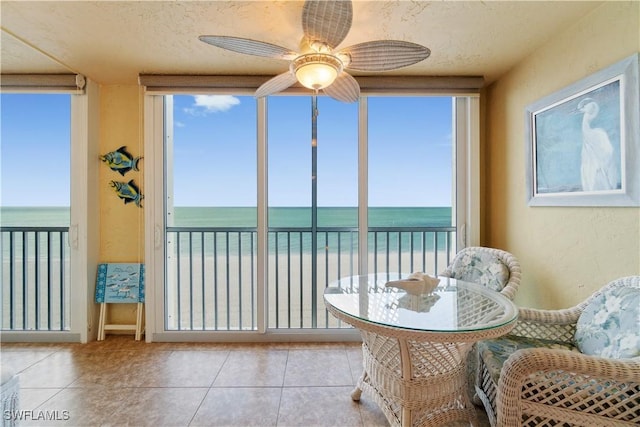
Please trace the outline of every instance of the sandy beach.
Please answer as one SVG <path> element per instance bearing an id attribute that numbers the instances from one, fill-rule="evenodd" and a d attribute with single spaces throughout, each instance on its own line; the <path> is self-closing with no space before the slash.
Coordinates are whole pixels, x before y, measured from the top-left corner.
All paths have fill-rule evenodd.
<path id="1" fill-rule="evenodd" d="M 256 327 L 257 305 L 257 283 L 256 258 L 248 255 L 227 259 L 223 257 L 193 255 L 191 259 L 182 259 L 178 267 L 177 263 L 168 267 L 169 278 L 167 294 L 169 318 L 168 329 L 223 330 L 249 329 Z M 311 328 L 314 320 L 317 328 L 345 327 L 325 310 L 323 299 L 324 288 L 337 279 L 358 274 L 358 255 L 319 254 L 317 261 L 317 280 L 315 293 L 312 289 L 312 256 L 307 253 L 276 257 L 270 256 L 268 262 L 267 288 L 268 328 Z M 396 272 L 409 273 L 420 271 L 433 275 L 447 267 L 447 253 L 440 251 L 437 255 L 433 252 L 411 256 L 409 252 L 392 252 L 368 260 L 370 272 Z M 313 308 L 313 296 L 314 292 L 316 305 L 315 315 Z"/>
<path id="2" fill-rule="evenodd" d="M 36 272 L 36 263 L 31 256 L 24 271 L 22 259 L 16 260 L 12 267 L 7 259 L 3 261 L 1 275 L 2 291 L 1 295 L 2 307 L 2 330 L 18 329 L 62 330 L 61 307 L 61 297 L 64 302 L 64 321 L 68 328 L 70 319 L 69 286 L 69 263 L 67 259 L 62 273 L 64 278 L 60 281 L 60 259 L 53 259 L 49 266 L 45 261 L 41 261 Z M 30 309 L 24 314 L 25 296 L 26 293 L 26 304 Z M 36 280 L 40 286 L 36 289 Z M 10 320 L 13 316 L 13 328 Z M 63 285 L 61 290 L 61 281 Z"/>

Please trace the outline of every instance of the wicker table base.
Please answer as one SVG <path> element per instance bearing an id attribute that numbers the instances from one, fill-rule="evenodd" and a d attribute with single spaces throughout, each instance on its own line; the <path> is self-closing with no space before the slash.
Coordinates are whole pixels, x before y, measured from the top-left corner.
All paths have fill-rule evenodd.
<path id="1" fill-rule="evenodd" d="M 472 343 L 428 343 L 385 337 L 374 333 L 362 332 L 363 342 L 363 374 L 351 396 L 353 400 L 358 401 L 363 390 L 372 397 L 383 411 L 392 426 L 433 426 L 446 424 L 456 420 L 464 420 L 476 425 L 477 421 L 474 408 L 468 398 L 465 360 Z"/>

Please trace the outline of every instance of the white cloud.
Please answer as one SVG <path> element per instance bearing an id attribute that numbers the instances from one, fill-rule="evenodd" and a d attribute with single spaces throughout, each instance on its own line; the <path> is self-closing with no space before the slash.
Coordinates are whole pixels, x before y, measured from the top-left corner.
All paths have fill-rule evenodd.
<path id="1" fill-rule="evenodd" d="M 184 123 L 179 121 L 175 121 L 174 124 L 175 127 L 185 127 L 185 124 Z"/>
<path id="2" fill-rule="evenodd" d="M 186 113 L 194 115 L 202 115 L 206 114 L 226 111 L 236 105 L 240 104 L 240 100 L 236 97 L 229 95 L 195 95 L 194 98 L 195 102 L 193 108 L 184 108 Z"/>

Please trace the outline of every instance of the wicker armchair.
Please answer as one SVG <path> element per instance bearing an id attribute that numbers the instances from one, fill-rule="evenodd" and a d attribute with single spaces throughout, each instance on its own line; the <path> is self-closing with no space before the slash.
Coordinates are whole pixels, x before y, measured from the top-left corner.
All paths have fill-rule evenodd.
<path id="1" fill-rule="evenodd" d="M 501 293 L 510 300 L 514 299 L 520 283 L 521 271 L 519 261 L 510 253 L 500 249 L 484 247 L 467 247 L 458 252 L 447 268 L 438 275 L 477 283 Z M 477 376 L 477 355 L 476 344 L 474 344 L 467 357 L 466 366 L 468 385 L 468 396 L 477 405 L 481 404 L 480 398 L 476 396 L 475 385 L 475 380 Z"/>
<path id="2" fill-rule="evenodd" d="M 640 425 L 640 275 L 614 280 L 576 307 L 560 310 L 545 310 L 521 308 L 518 323 L 509 336 L 478 343 L 478 372 L 476 391 L 484 405 L 492 425 L 501 427 L 524 426 L 636 426 Z"/>
<path id="3" fill-rule="evenodd" d="M 520 283 L 521 275 L 520 265 L 517 259 L 511 254 L 505 251 L 499 249 L 483 247 L 467 247 L 458 252 L 448 267 L 438 275 L 445 277 L 449 277 L 471 282 L 476 282 L 501 293 L 513 301 Z"/>

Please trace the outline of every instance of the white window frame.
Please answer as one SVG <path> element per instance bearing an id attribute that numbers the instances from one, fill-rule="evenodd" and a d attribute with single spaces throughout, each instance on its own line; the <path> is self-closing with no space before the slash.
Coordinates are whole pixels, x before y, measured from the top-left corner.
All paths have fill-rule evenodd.
<path id="1" fill-rule="evenodd" d="M 464 97 L 454 97 L 454 113 L 455 133 L 453 137 L 455 142 L 453 146 L 455 150 L 456 168 L 452 181 L 454 190 L 456 194 L 455 213 L 457 229 L 457 251 L 467 247 L 480 245 L 480 148 L 480 125 L 479 96 L 466 96 Z"/>
<path id="2" fill-rule="evenodd" d="M 2 92 L 11 93 L 69 93 L 71 98 L 70 115 L 70 165 L 70 213 L 69 239 L 70 277 L 70 331 L 2 331 L 1 342 L 76 342 L 85 343 L 97 338 L 97 312 L 94 301 L 94 294 L 99 245 L 99 196 L 95 190 L 98 186 L 98 168 L 95 161 L 99 154 L 99 90 L 98 85 L 80 75 L 3 75 Z"/>

